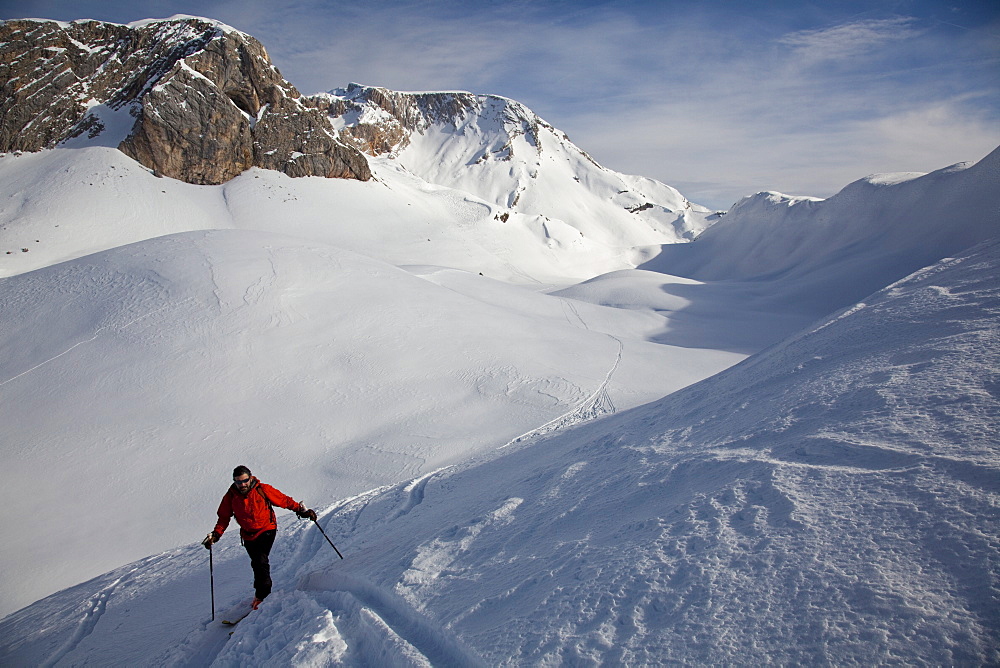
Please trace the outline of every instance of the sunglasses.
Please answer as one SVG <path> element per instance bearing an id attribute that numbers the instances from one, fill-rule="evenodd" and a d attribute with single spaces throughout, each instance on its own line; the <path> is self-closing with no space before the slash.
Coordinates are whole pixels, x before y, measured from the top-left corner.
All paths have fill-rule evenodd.
<path id="1" fill-rule="evenodd" d="M 249 477 L 245 479 L 234 479 L 234 483 L 238 485 L 242 485 L 249 484 L 251 479 Z"/>

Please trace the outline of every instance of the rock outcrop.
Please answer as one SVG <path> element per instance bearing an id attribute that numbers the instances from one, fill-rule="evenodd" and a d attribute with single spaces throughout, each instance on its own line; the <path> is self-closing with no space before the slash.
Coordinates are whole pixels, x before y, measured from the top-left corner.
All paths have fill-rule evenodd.
<path id="1" fill-rule="evenodd" d="M 98 108 L 115 113 L 129 112 L 135 119 L 130 132 L 117 148 L 157 173 L 196 184 L 221 184 L 252 166 L 281 171 L 293 176 L 321 176 L 368 180 L 371 175 L 367 160 L 356 148 L 340 141 L 326 114 L 304 99 L 271 62 L 263 46 L 256 39 L 216 22 L 189 17 L 124 25 L 87 21 L 60 23 L 52 21 L 14 20 L 0 22 L 0 151 L 37 151 L 83 135 L 98 137 L 107 129 Z"/>
<path id="2" fill-rule="evenodd" d="M 496 96 L 457 92 L 404 93 L 378 87 L 368 87 L 352 83 L 347 88 L 309 97 L 307 102 L 322 109 L 333 119 L 341 137 L 369 155 L 395 154 L 409 145 L 412 133 L 422 134 L 435 124 L 457 126 L 470 115 L 485 114 L 490 107 L 502 110 L 504 117 L 501 122 L 510 137 L 525 136 L 531 146 L 539 146 L 538 134 L 542 126 L 556 131 L 520 103 Z M 502 159 L 511 159 L 511 142 L 494 152 Z"/>

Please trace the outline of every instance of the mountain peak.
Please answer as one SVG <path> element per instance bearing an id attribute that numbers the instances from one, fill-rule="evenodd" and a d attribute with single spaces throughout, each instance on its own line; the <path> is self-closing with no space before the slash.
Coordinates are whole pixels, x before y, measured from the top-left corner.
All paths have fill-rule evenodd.
<path id="1" fill-rule="evenodd" d="M 651 246 L 690 240 L 712 223 L 710 210 L 691 203 L 672 187 L 652 180 L 620 174 L 602 166 L 563 133 L 520 102 L 498 95 L 487 95 L 456 91 L 434 92 L 403 92 L 352 83 L 348 87 L 309 97 L 310 102 L 327 112 L 341 137 L 372 157 L 386 157 L 425 181 L 469 192 L 501 209 L 498 215 L 517 213 L 535 217 L 553 243 L 572 245 L 586 239 L 617 247 Z M 565 223 L 564 234 L 553 231 Z"/>

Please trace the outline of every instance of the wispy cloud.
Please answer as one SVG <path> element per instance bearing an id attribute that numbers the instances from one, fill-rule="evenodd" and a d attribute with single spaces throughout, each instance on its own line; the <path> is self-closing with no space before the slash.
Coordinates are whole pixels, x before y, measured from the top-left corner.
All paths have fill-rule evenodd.
<path id="1" fill-rule="evenodd" d="M 607 109 L 572 116 L 564 126 L 598 159 L 619 170 L 650 175 L 680 188 L 691 199 L 723 209 L 742 196 L 762 189 L 825 197 L 869 173 L 891 171 L 931 171 L 956 162 L 980 159 L 1000 143 L 1000 92 L 996 85 L 997 59 L 985 45 L 982 30 L 937 35 L 913 17 L 877 21 L 855 21 L 818 30 L 796 31 L 770 39 L 739 43 L 738 52 L 726 47 L 698 52 L 698 62 L 681 61 L 697 74 L 696 80 L 680 79 L 671 74 L 647 79 L 651 88 L 636 95 L 643 103 L 614 111 L 610 123 Z"/>
<path id="2" fill-rule="evenodd" d="M 898 17 L 892 19 L 864 20 L 821 29 L 805 30 L 785 35 L 776 41 L 792 48 L 793 56 L 809 64 L 860 57 L 894 42 L 908 39 L 918 36 L 921 31 L 916 28 L 916 20 L 910 17 Z"/>

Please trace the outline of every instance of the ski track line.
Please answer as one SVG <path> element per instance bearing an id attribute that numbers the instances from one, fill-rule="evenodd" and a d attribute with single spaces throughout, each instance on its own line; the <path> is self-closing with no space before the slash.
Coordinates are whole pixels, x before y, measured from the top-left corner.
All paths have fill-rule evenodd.
<path id="1" fill-rule="evenodd" d="M 332 558 L 337 558 L 319 530 L 304 526 L 289 533 L 289 537 L 298 536 L 299 538 L 286 557 L 281 558 L 280 565 L 272 566 L 272 575 L 277 589 L 290 589 L 290 584 L 301 578 L 300 572 L 314 559 L 320 554 L 329 552 Z M 361 516 L 374 498 L 400 484 L 378 487 L 339 501 L 319 514 L 316 524 L 330 531 L 329 522 L 340 511 L 358 501 L 362 504 L 354 513 L 350 528 L 342 535 L 351 536 L 356 533 Z M 423 495 L 421 487 L 420 499 Z M 433 475 L 436 471 L 424 477 Z M 350 558 L 348 553 L 344 558 Z"/>
<path id="2" fill-rule="evenodd" d="M 403 491 L 408 493 L 404 502 L 387 520 L 392 521 L 407 514 L 423 501 L 427 482 L 435 475 L 451 467 L 446 466 L 414 479 L 407 484 Z"/>
<path id="3" fill-rule="evenodd" d="M 623 355 L 624 345 L 618 337 L 607 334 L 618 343 L 618 351 L 615 361 L 607 373 L 605 378 L 591 396 L 566 413 L 511 440 L 497 449 L 503 449 L 536 436 L 588 421 L 603 414 L 612 413 L 616 410 L 608 392 L 608 386 L 612 377 L 620 365 Z"/>
<path id="4" fill-rule="evenodd" d="M 211 665 L 224 650 L 230 638 L 231 630 L 221 624 L 221 620 L 206 623 L 202 630 L 196 634 L 192 634 L 178 643 L 175 650 L 168 650 L 166 654 L 156 658 L 160 665 L 172 665 L 181 668 L 204 668 Z M 174 656 L 173 651 L 181 652 L 179 656 Z"/>
<path id="5" fill-rule="evenodd" d="M 29 369 L 0 383 L 1 387 L 22 377 L 33 372 L 38 369 L 73 351 L 77 347 L 95 341 L 101 334 L 111 328 L 108 326 L 101 326 L 91 338 L 79 342 L 60 353 L 48 359 L 43 361 Z M 168 304 L 156 310 L 146 313 L 119 327 L 114 328 L 114 332 L 120 332 L 142 320 L 155 314 L 172 306 L 178 306 L 189 301 L 193 301 L 193 298 L 189 298 L 177 304 Z"/>
<path id="6" fill-rule="evenodd" d="M 401 598 L 362 579 L 331 572 L 314 572 L 303 577 L 298 587 L 300 591 L 323 593 L 343 592 L 349 594 L 378 615 L 392 631 L 415 648 L 434 666 L 486 666 L 480 658 L 457 639 L 411 606 Z"/>
<path id="7" fill-rule="evenodd" d="M 278 577 L 295 577 L 295 573 L 308 564 L 318 553 L 325 552 L 324 547 L 329 545 L 317 530 L 313 535 L 306 535 L 306 540 L 296 547 L 275 574 Z M 395 510 L 379 522 L 391 522 L 409 513 L 424 500 L 426 485 L 432 477 L 453 466 L 449 464 L 403 484 L 402 490 L 407 496 Z M 337 512 L 357 500 L 368 497 L 355 514 L 348 535 L 353 535 L 356 531 L 360 517 L 376 494 L 382 493 L 397 486 L 384 486 L 341 501 L 331 508 L 323 512 L 317 523 L 333 516 Z"/>
<path id="8" fill-rule="evenodd" d="M 570 300 L 566 298 L 560 298 L 562 306 L 566 307 L 575 317 L 579 324 L 583 326 L 583 328 L 589 331 L 592 331 L 580 314 L 578 310 L 574 304 L 570 302 Z M 574 324 L 567 315 L 566 319 L 570 324 Z"/>
<path id="9" fill-rule="evenodd" d="M 341 500 L 321 512 L 319 517 L 329 519 L 342 510 L 346 508 L 355 502 L 362 502 L 359 508 L 354 512 L 351 523 L 351 526 L 346 535 L 353 535 L 357 530 L 361 516 L 370 504 L 374 498 L 396 486 L 396 484 L 383 485 Z"/>
<path id="10" fill-rule="evenodd" d="M 351 535 L 356 535 L 361 516 L 371 503 L 371 499 L 367 499 L 361 506 L 353 516 L 349 533 Z M 332 517 L 335 512 L 340 509 L 338 508 L 323 514 Z"/>
<path id="11" fill-rule="evenodd" d="M 76 628 L 71 636 L 56 652 L 40 665 L 44 668 L 49 668 L 53 666 L 78 647 L 81 642 L 93 632 L 105 611 L 108 601 L 120 583 L 129 576 L 127 574 L 118 578 L 100 590 L 90 598 L 90 608 L 78 623 Z"/>

